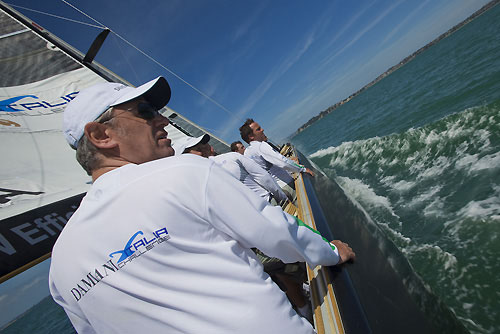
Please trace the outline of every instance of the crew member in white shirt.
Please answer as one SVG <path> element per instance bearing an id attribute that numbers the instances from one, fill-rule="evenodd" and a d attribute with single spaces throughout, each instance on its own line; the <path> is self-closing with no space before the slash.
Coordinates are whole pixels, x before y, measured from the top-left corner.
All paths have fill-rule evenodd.
<path id="1" fill-rule="evenodd" d="M 77 159 L 92 178 L 93 183 L 80 205 L 66 225 L 53 248 L 49 280 L 50 291 L 55 301 L 63 307 L 78 333 L 259 333 L 313 333 L 312 326 L 293 311 L 286 297 L 263 270 L 251 248 L 256 247 L 286 262 L 305 261 L 311 266 L 340 264 L 355 257 L 347 244 L 339 241 L 325 242 L 321 236 L 302 226 L 279 208 L 271 206 L 209 160 L 192 155 L 175 156 L 165 128 L 169 121 L 158 112 L 170 99 L 170 88 L 165 79 L 160 77 L 136 88 L 114 83 L 102 83 L 83 90 L 68 104 L 64 113 L 63 132 L 69 144 L 77 150 Z"/>
<path id="2" fill-rule="evenodd" d="M 193 154 L 208 158 L 212 160 L 235 178 L 239 180 L 253 190 L 267 201 L 269 200 L 269 191 L 279 194 L 283 201 L 288 198 L 268 172 L 267 172 L 250 159 L 239 153 L 231 152 L 215 155 L 213 148 L 209 143 L 210 137 L 207 133 L 198 137 L 193 137 L 187 136 L 179 139 L 172 143 L 176 155 L 185 154 Z M 303 294 L 302 284 L 306 276 L 305 267 L 303 263 L 285 264 L 279 259 L 268 256 L 261 251 L 256 249 L 255 251 L 259 259 L 264 266 L 264 270 L 272 277 L 274 281 L 283 286 L 289 299 L 296 308 L 300 315 L 312 321 L 312 315 L 310 306 Z M 270 185 L 265 189 L 258 183 L 259 179 L 264 184 Z"/>
<path id="3" fill-rule="evenodd" d="M 252 160 L 239 153 L 231 152 L 215 155 L 213 148 L 209 143 L 210 137 L 207 133 L 198 137 L 191 137 L 189 136 L 181 138 L 172 144 L 177 155 L 184 153 L 190 153 L 210 158 L 217 164 L 228 172 L 235 178 L 241 182 L 267 201 L 270 201 L 272 195 L 278 204 L 287 200 L 287 196 L 275 181 L 268 172 L 263 169 Z"/>
<path id="4" fill-rule="evenodd" d="M 231 143 L 230 148 L 232 152 L 236 152 L 242 154 L 243 156 L 245 149 L 245 148 L 243 144 L 239 141 L 234 141 L 236 142 Z"/>
<path id="5" fill-rule="evenodd" d="M 276 180 L 280 180 L 293 188 L 293 179 L 290 173 L 297 172 L 295 173 L 304 172 L 314 177 L 314 172 L 310 170 L 310 169 L 298 164 L 292 160 L 285 157 L 271 147 L 267 142 L 268 139 L 260 125 L 252 119 L 247 119 L 245 123 L 240 128 L 240 134 L 242 139 L 250 145 L 244 150 L 244 155 L 250 158 L 271 174 Z"/>

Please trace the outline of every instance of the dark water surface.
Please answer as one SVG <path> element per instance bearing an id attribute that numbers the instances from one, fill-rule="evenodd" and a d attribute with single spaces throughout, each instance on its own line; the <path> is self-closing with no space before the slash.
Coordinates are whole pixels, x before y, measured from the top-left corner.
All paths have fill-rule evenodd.
<path id="1" fill-rule="evenodd" d="M 500 171 L 500 38 L 500 6 L 496 6 L 452 35 L 435 45 L 395 72 L 297 135 L 292 141 L 349 194 L 364 206 L 371 216 L 402 251 L 425 282 L 457 315 L 472 333 L 500 333 Z"/>

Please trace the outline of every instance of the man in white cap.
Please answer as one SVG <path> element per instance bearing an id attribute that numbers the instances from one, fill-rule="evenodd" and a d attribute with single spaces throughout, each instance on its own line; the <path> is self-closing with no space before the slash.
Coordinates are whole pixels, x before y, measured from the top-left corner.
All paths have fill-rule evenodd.
<path id="1" fill-rule="evenodd" d="M 310 170 L 310 169 L 298 164 L 294 161 L 285 157 L 271 147 L 267 142 L 268 139 L 260 125 L 252 119 L 247 119 L 245 123 L 240 127 L 240 134 L 242 139 L 250 145 L 244 150 L 244 155 L 250 158 L 271 174 L 277 181 L 280 180 L 293 188 L 293 179 L 290 174 L 294 172 L 298 173 L 303 172 L 308 174 L 314 177 L 314 172 Z"/>
<path id="2" fill-rule="evenodd" d="M 201 156 L 207 158 L 215 155 L 214 149 L 209 143 L 210 137 L 207 133 L 198 137 L 187 136 L 180 138 L 173 143 L 173 146 L 175 151 L 175 155 L 180 155 L 184 153 L 190 153 Z"/>
<path id="3" fill-rule="evenodd" d="M 275 199 L 277 203 L 279 203 L 287 200 L 287 196 L 267 171 L 263 169 L 253 161 L 238 153 L 231 152 L 215 155 L 214 149 L 209 143 L 210 137 L 207 133 L 198 137 L 187 136 L 177 140 L 172 144 L 177 156 L 183 153 L 188 153 L 197 155 L 208 158 L 212 160 L 228 172 L 235 178 L 244 184 L 267 201 L 271 201 L 271 194 Z"/>
<path id="4" fill-rule="evenodd" d="M 176 155 L 185 154 L 193 154 L 208 158 L 227 171 L 231 175 L 251 189 L 257 194 L 267 201 L 271 201 L 271 193 L 275 201 L 274 205 L 285 201 L 292 196 L 287 196 L 268 172 L 261 168 L 257 163 L 241 154 L 242 153 L 231 152 L 215 155 L 213 148 L 209 143 L 210 137 L 207 133 L 198 137 L 186 136 L 175 141 L 173 145 Z M 268 256 L 259 250 L 255 249 L 256 255 L 263 264 L 265 272 L 269 274 L 273 280 L 282 286 L 286 293 L 289 299 L 301 315 L 312 321 L 312 316 L 309 305 L 306 300 L 302 292 L 302 282 L 305 278 L 306 274 L 304 263 L 285 264 L 279 259 Z"/>
<path id="5" fill-rule="evenodd" d="M 276 332 L 313 333 L 311 325 L 293 311 L 285 296 L 263 271 L 262 266 L 250 248 L 256 247 L 287 262 L 306 261 L 312 266 L 339 264 L 355 257 L 348 245 L 339 241 L 327 242 L 278 208 L 269 205 L 239 182 L 226 176 L 222 169 L 213 167 L 214 163 L 191 154 L 175 157 L 164 127 L 169 123 L 158 111 L 170 99 L 170 89 L 165 79 L 160 77 L 137 88 L 111 83 L 100 84 L 81 91 L 65 110 L 63 130 L 68 143 L 77 150 L 80 162 L 94 181 L 79 207 L 67 223 L 53 249 L 49 280 L 50 291 L 55 301 L 63 307 L 78 333 L 131 333 L 147 331 L 153 333 L 249 333 Z"/>

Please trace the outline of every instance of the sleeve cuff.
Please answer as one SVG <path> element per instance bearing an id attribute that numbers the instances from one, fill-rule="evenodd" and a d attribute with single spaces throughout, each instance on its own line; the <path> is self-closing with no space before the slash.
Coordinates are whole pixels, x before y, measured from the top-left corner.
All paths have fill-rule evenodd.
<path id="1" fill-rule="evenodd" d="M 338 264 L 340 261 L 341 260 L 340 255 L 338 251 L 338 248 L 331 242 L 329 242 L 329 243 L 337 258 L 338 259 L 336 264 Z"/>

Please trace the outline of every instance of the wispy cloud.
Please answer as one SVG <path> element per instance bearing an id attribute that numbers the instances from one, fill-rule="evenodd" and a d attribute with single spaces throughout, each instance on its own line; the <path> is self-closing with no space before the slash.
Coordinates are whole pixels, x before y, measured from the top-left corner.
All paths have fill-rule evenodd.
<path id="1" fill-rule="evenodd" d="M 328 56 L 324 62 L 316 68 L 315 75 L 311 77 L 311 81 L 309 92 L 304 92 L 298 102 L 291 104 L 284 112 L 280 114 L 280 120 L 286 120 L 285 122 L 281 121 L 270 122 L 269 132 L 271 135 L 275 134 L 292 133 L 297 127 L 329 106 L 339 101 L 350 93 L 340 84 L 356 75 L 354 71 L 344 72 L 340 75 L 331 73 L 325 76 L 325 69 L 334 59 L 347 50 L 361 39 L 379 23 L 387 17 L 395 8 L 401 4 L 402 0 L 388 7 L 366 26 L 355 34 L 350 41 L 332 55 Z M 354 26 L 359 25 L 359 21 L 367 11 L 371 9 L 374 3 L 364 8 L 348 21 L 348 22 L 328 43 L 329 48 Z M 342 67 L 350 68 L 350 64 L 346 64 Z M 287 132 L 282 130 L 287 128 Z M 356 86 L 351 88 L 355 90 Z"/>
<path id="2" fill-rule="evenodd" d="M 393 10 L 398 6 L 400 5 L 402 1 L 399 1 L 393 4 L 385 10 L 376 18 L 368 24 L 365 28 L 360 31 L 352 38 L 350 42 L 346 44 L 343 48 L 338 51 L 335 56 L 345 51 L 359 40 L 368 32 L 388 15 Z"/>
<path id="3" fill-rule="evenodd" d="M 301 45 L 296 48 L 295 52 L 292 52 L 290 56 L 285 59 L 276 69 L 272 70 L 269 74 L 249 97 L 244 103 L 240 113 L 244 114 L 251 110 L 267 92 L 275 82 L 293 66 L 304 54 L 310 47 L 314 40 L 314 33 L 310 33 L 306 38 Z"/>
<path id="4" fill-rule="evenodd" d="M 464 0 L 459 6 L 458 2 L 444 3 L 437 3 L 433 1 L 427 1 L 417 8 L 421 11 L 425 3 L 426 4 L 433 7 L 419 17 L 416 24 L 410 24 L 411 28 L 391 44 L 383 49 L 394 49 L 393 54 L 397 53 L 401 53 L 401 59 L 426 44 L 446 31 L 456 24 L 464 19 L 473 12 L 479 8 L 485 0 L 472 2 Z"/>
<path id="5" fill-rule="evenodd" d="M 358 25 L 357 22 L 375 3 L 376 2 L 372 2 L 372 3 L 365 7 L 361 10 L 356 12 L 356 14 L 352 16 L 346 24 L 342 25 L 342 29 L 338 30 L 334 37 L 326 44 L 327 48 L 329 48 L 336 43 L 339 38 L 343 36 L 346 32 L 350 30 L 353 26 Z"/>
<path id="6" fill-rule="evenodd" d="M 336 58 L 347 50 L 353 45 L 358 42 L 361 38 L 381 21 L 388 15 L 398 6 L 403 2 L 400 0 L 387 8 L 382 12 L 373 20 L 355 35 L 350 40 L 348 43 L 331 55 L 325 58 L 321 65 L 318 67 L 318 71 L 322 71 L 332 63 Z M 374 4 L 374 2 L 359 12 L 351 19 L 349 21 L 342 30 L 337 33 L 333 40 L 329 43 L 330 45 L 335 43 L 339 37 L 347 31 L 353 26 L 358 26 L 360 25 L 358 21 L 360 21 L 364 13 L 371 9 Z"/>
<path id="7" fill-rule="evenodd" d="M 261 83 L 249 96 L 243 103 L 238 113 L 240 119 L 244 118 L 245 115 L 252 110 L 255 106 L 271 88 L 275 82 L 279 80 L 284 74 L 298 62 L 311 47 L 316 40 L 318 36 L 322 34 L 331 22 L 332 9 L 334 6 L 332 5 L 324 11 L 322 15 L 311 28 L 307 34 L 305 35 L 291 52 L 287 52 L 288 56 L 274 69 L 267 75 Z M 231 128 L 231 124 L 226 127 Z"/>
<path id="8" fill-rule="evenodd" d="M 386 36 L 384 40 L 379 44 L 383 44 L 382 45 L 392 38 L 396 33 L 400 31 L 401 27 L 402 27 L 407 24 L 409 20 L 410 20 L 418 14 L 419 14 L 423 7 L 427 5 L 432 1 L 430 0 L 425 0 L 414 10 L 401 21 L 400 21 L 398 25 L 391 30 Z"/>
<path id="9" fill-rule="evenodd" d="M 341 76 L 337 76 L 325 82 L 317 82 L 313 85 L 293 102 L 289 103 L 285 110 L 270 121 L 267 131 L 270 137 L 280 140 L 294 132 L 297 128 L 306 122 L 312 117 L 317 115 L 323 110 L 339 101 L 343 98 L 341 93 L 342 83 L 350 77 L 352 73 L 345 73 Z"/>
<path id="10" fill-rule="evenodd" d="M 238 47 L 231 48 L 229 52 L 230 52 L 230 61 L 233 65 L 237 65 L 241 63 L 245 59 L 249 59 L 253 57 L 258 47 L 259 38 L 257 34 L 250 34 L 245 38 L 244 42 L 240 43 Z"/>
<path id="11" fill-rule="evenodd" d="M 259 5 L 245 21 L 241 22 L 241 23 L 238 28 L 234 30 L 231 36 L 231 40 L 233 43 L 239 40 L 247 35 L 251 29 L 260 18 L 262 12 L 265 8 L 266 6 L 267 5 L 263 2 L 259 4 Z"/>
<path id="12" fill-rule="evenodd" d="M 297 46 L 294 51 L 290 53 L 290 56 L 286 57 L 280 64 L 267 75 L 261 83 L 249 96 L 243 103 L 241 108 L 237 113 L 236 117 L 232 118 L 226 125 L 226 131 L 222 134 L 226 135 L 233 131 L 234 127 L 244 118 L 246 114 L 255 107 L 255 106 L 264 96 L 278 79 L 284 75 L 307 51 L 314 42 L 315 38 L 314 28 Z"/>
<path id="13" fill-rule="evenodd" d="M 219 66 L 217 66 L 213 71 L 211 75 L 209 75 L 207 79 L 203 82 L 200 88 L 204 93 L 205 94 L 213 98 L 215 92 L 219 90 L 220 85 L 222 81 L 222 75 L 223 71 L 220 70 Z M 198 101 L 199 101 L 199 105 L 202 106 L 209 102 L 210 101 L 206 98 L 200 95 Z"/>

